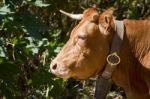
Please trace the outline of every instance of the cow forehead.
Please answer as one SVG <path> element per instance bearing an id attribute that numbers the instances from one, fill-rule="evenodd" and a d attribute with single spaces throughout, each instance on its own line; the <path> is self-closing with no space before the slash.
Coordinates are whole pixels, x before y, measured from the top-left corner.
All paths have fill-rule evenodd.
<path id="1" fill-rule="evenodd" d="M 97 8 L 90 8 L 86 9 L 83 13 L 83 18 L 88 18 L 86 17 L 90 16 L 95 13 L 97 13 L 99 12 L 95 9 Z"/>
<path id="2" fill-rule="evenodd" d="M 86 35 L 86 36 L 95 34 L 95 32 L 99 30 L 98 27 L 98 25 L 92 22 L 86 21 L 81 23 L 80 23 L 72 30 L 71 35 L 70 37 L 73 38 L 71 37 L 76 37 L 78 35 Z"/>
<path id="3" fill-rule="evenodd" d="M 86 9 L 83 13 L 83 18 L 82 19 L 76 27 L 74 27 L 71 33 L 71 37 L 74 37 L 77 33 L 83 31 L 81 32 L 86 32 L 87 29 L 90 21 L 92 20 L 92 15 L 95 14 L 99 14 L 97 10 L 95 9 L 97 8 L 90 8 Z"/>

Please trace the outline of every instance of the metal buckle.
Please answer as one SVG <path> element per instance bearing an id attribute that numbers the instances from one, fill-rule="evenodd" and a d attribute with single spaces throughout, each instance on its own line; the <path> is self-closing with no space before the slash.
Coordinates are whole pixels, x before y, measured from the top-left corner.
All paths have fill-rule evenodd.
<path id="1" fill-rule="evenodd" d="M 108 64 L 112 65 L 110 66 L 115 66 L 119 64 L 120 62 L 120 58 L 117 54 L 117 52 L 113 52 L 115 53 L 110 54 L 107 56 L 107 60 Z"/>

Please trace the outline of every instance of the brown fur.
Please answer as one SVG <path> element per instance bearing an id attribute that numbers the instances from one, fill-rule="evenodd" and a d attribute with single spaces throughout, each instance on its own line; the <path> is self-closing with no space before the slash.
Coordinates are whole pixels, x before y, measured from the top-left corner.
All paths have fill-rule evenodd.
<path id="1" fill-rule="evenodd" d="M 63 78 L 67 78 L 72 77 L 78 79 L 88 79 L 89 77 L 97 75 L 102 73 L 105 67 L 107 55 L 109 54 L 110 48 L 112 41 L 113 36 L 115 32 L 114 28 L 115 26 L 114 22 L 115 20 L 113 16 L 112 17 L 113 10 L 109 9 L 100 14 L 93 8 L 92 8 L 85 10 L 83 17 L 79 24 L 72 30 L 70 38 L 64 47 L 51 64 L 51 72 Z M 125 33 L 123 43 L 120 52 L 121 63 L 118 65 L 112 76 L 113 81 L 118 85 L 124 88 L 125 91 L 128 99 L 150 99 L 150 21 L 148 20 L 126 20 L 128 19 L 124 20 L 125 29 Z"/>
<path id="2" fill-rule="evenodd" d="M 129 95 L 128 97 L 132 99 L 149 99 L 150 97 L 150 85 L 150 53 L 150 40 L 149 42 L 150 34 L 150 29 L 148 28 L 150 25 L 150 21 L 148 20 L 124 20 L 126 31 L 122 49 L 121 50 L 120 56 L 122 61 L 121 62 L 114 74 L 113 77 L 114 81 L 123 87 Z"/>

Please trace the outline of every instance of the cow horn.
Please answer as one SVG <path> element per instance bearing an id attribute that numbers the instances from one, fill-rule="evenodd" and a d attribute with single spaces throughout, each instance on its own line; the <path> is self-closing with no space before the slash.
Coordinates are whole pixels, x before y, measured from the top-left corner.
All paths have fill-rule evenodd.
<path id="1" fill-rule="evenodd" d="M 61 13 L 68 16 L 73 19 L 80 20 L 82 19 L 83 15 L 84 14 L 73 14 L 66 12 L 62 10 L 60 10 Z"/>

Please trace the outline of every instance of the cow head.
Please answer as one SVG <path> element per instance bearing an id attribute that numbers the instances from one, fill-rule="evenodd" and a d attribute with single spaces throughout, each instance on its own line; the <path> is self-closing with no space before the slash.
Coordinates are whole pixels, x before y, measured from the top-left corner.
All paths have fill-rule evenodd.
<path id="1" fill-rule="evenodd" d="M 85 10 L 83 14 L 75 15 L 70 14 L 62 11 L 61 12 L 67 15 L 76 19 L 80 19 L 81 20 L 79 23 L 72 31 L 69 39 L 55 59 L 52 62 L 50 66 L 50 68 L 51 72 L 63 78 L 69 78 L 71 77 L 77 79 L 86 79 L 97 74 L 102 72 L 104 68 L 106 61 L 106 59 L 110 49 L 111 41 L 113 34 L 114 22 L 113 15 L 112 17 L 113 10 L 111 9 L 109 9 L 100 14 L 95 8 L 90 8 L 86 10 Z"/>

